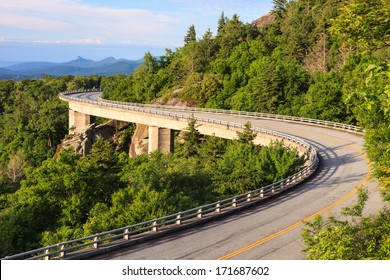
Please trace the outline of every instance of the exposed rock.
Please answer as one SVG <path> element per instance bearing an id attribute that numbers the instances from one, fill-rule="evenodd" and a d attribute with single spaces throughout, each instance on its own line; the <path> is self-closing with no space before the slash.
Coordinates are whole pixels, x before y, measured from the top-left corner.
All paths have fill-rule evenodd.
<path id="1" fill-rule="evenodd" d="M 269 12 L 269 13 L 263 16 L 258 19 L 253 21 L 251 24 L 252 27 L 256 27 L 258 28 L 263 27 L 275 21 L 276 19 L 276 15 L 271 12 Z"/>
<path id="2" fill-rule="evenodd" d="M 137 155 L 146 154 L 148 151 L 148 147 L 149 127 L 145 125 L 139 124 L 137 124 L 134 134 L 131 141 L 129 152 L 129 156 L 132 157 L 136 157 Z"/>
<path id="3" fill-rule="evenodd" d="M 92 146 L 93 134 L 96 125 L 95 124 L 91 124 L 84 129 L 79 131 L 63 140 L 61 144 L 58 147 L 55 155 L 55 159 L 57 157 L 58 153 L 65 149 L 67 149 L 72 148 L 75 152 L 80 154 L 83 155 L 87 155 L 90 151 Z"/>
<path id="4" fill-rule="evenodd" d="M 173 94 L 176 96 L 182 92 L 183 88 L 180 88 L 173 90 Z"/>
<path id="5" fill-rule="evenodd" d="M 148 126 L 139 124 L 137 124 L 136 129 L 133 135 L 130 146 L 129 153 L 129 157 L 135 157 L 139 155 L 148 153 L 149 133 Z M 165 103 L 160 100 L 153 103 L 159 105 L 165 104 L 164 105 L 182 107 L 195 107 L 196 103 L 191 101 L 179 99 L 181 98 L 171 98 Z M 181 89 L 178 89 L 177 92 L 180 92 Z"/>
<path id="6" fill-rule="evenodd" d="M 183 90 L 183 88 L 180 88 L 173 90 L 170 94 L 158 99 L 154 100 L 153 104 L 156 105 L 165 105 L 169 106 L 186 107 L 196 107 L 197 103 L 193 100 L 187 99 L 182 97 L 181 94 Z M 201 84 L 201 82 L 198 83 Z"/>
<path id="7" fill-rule="evenodd" d="M 75 152 L 85 156 L 91 151 L 92 146 L 100 136 L 108 140 L 113 144 L 119 145 L 121 132 L 125 129 L 130 125 L 129 123 L 111 120 L 101 125 L 92 124 L 77 132 L 73 135 L 68 136 L 58 147 L 55 158 L 61 150 L 65 149 L 72 148 Z"/>
<path id="8" fill-rule="evenodd" d="M 195 107 L 196 105 L 197 104 L 193 101 L 184 100 L 177 98 L 171 98 L 165 105 L 171 106 L 184 107 Z"/>

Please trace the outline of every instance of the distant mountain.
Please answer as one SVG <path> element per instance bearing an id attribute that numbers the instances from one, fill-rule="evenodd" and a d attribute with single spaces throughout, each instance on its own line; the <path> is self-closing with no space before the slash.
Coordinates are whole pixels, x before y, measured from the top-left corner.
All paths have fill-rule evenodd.
<path id="1" fill-rule="evenodd" d="M 31 75 L 30 76 L 19 74 L 18 73 L 5 68 L 0 68 L 0 80 L 20 80 L 30 78 L 37 78 L 41 76 L 42 75 L 37 76 Z"/>
<path id="2" fill-rule="evenodd" d="M 21 62 L 13 61 L 0 61 L 0 68 L 6 67 L 20 63 Z"/>
<path id="3" fill-rule="evenodd" d="M 22 73 L 22 72 L 26 72 L 30 71 L 37 72 L 41 69 L 45 69 L 52 66 L 56 65 L 56 63 L 44 62 L 23 62 L 25 63 L 20 63 L 13 65 L 5 67 L 3 67 L 9 70 Z"/>
<path id="4" fill-rule="evenodd" d="M 94 66 L 96 62 L 92 60 L 83 58 L 79 56 L 77 59 L 64 63 L 61 64 L 64 65 L 76 67 L 94 67 Z"/>
<path id="5" fill-rule="evenodd" d="M 28 62 L 20 63 L 0 68 L 0 80 L 8 79 L 19 80 L 27 78 L 37 78 L 46 75 L 58 76 L 67 75 L 81 75 L 85 76 L 94 75 L 108 76 L 116 74 L 130 74 L 142 63 L 143 59 L 138 60 L 116 59 L 113 57 L 109 57 L 99 61 L 95 61 L 79 57 L 77 59 L 64 63 L 42 62 Z"/>

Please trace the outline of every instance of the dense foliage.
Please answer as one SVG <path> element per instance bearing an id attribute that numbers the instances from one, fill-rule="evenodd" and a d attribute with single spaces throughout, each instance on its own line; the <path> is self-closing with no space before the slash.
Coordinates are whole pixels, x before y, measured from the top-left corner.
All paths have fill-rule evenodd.
<path id="1" fill-rule="evenodd" d="M 332 214 L 326 221 L 320 216 L 316 217 L 314 221 L 307 224 L 308 228 L 305 228 L 302 232 L 303 239 L 307 246 L 305 250 L 308 259 L 336 260 L 334 259 L 345 260 L 368 259 L 389 259 L 390 253 L 390 241 L 389 237 L 390 227 L 390 213 L 389 209 L 383 209 L 377 215 L 373 216 L 362 217 L 362 212 L 365 203 L 368 197 L 366 188 L 359 191 L 357 204 L 352 207 L 344 208 L 342 212 L 343 218 L 337 218 Z M 346 218 L 349 218 L 349 223 Z"/>
<path id="2" fill-rule="evenodd" d="M 343 4 L 340 14 L 332 21 L 329 29 L 332 35 L 336 35 L 345 40 L 346 44 L 350 44 L 352 53 L 344 68 L 346 78 L 343 87 L 345 91 L 343 99 L 348 108 L 353 114 L 359 124 L 366 129 L 365 141 L 367 155 L 374 164 L 375 174 L 382 187 L 382 193 L 385 201 L 390 202 L 390 70 L 389 55 L 390 33 L 390 5 L 388 1 L 376 0 L 365 1 L 359 0 L 350 0 Z M 379 214 L 361 218 L 361 211 L 365 201 L 364 192 L 360 192 L 359 201 L 352 211 L 345 211 L 344 215 L 354 217 L 351 222 L 331 217 L 324 221 L 321 217 L 317 217 L 314 222 L 308 224 L 309 229 L 303 230 L 302 235 L 307 246 L 305 250 L 309 259 L 390 259 L 390 214 L 388 208 L 381 210 Z"/>
<path id="3" fill-rule="evenodd" d="M 43 161 L 54 155 L 58 145 L 68 132 L 68 111 L 67 104 L 59 100 L 58 93 L 67 90 L 73 90 L 81 88 L 89 88 L 100 85 L 100 78 L 95 76 L 89 77 L 81 77 L 65 76 L 60 78 L 46 77 L 40 80 L 24 80 L 19 82 L 11 81 L 0 81 L 0 194 L 15 190 L 18 186 L 20 181 L 24 178 L 26 169 L 39 167 Z"/>

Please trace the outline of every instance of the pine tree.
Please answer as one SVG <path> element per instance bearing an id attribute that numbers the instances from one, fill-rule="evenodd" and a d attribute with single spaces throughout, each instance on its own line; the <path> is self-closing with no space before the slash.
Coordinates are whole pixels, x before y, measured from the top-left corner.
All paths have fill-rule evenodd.
<path id="1" fill-rule="evenodd" d="M 238 140 L 240 143 L 247 144 L 253 144 L 253 140 L 256 138 L 257 134 L 257 133 L 252 131 L 252 126 L 250 122 L 249 121 L 244 124 L 244 128 L 243 132 L 237 132 Z"/>
<path id="2" fill-rule="evenodd" d="M 274 4 L 272 11 L 274 13 L 280 17 L 287 11 L 286 5 L 287 5 L 288 0 L 273 0 L 273 6 Z"/>
<path id="3" fill-rule="evenodd" d="M 195 26 L 192 24 L 188 29 L 186 36 L 184 38 L 185 45 L 187 45 L 191 43 L 191 42 L 195 42 L 196 40 L 196 33 Z"/>
<path id="4" fill-rule="evenodd" d="M 209 28 L 206 32 L 198 42 L 197 50 L 198 54 L 199 61 L 198 63 L 200 72 L 205 72 L 205 71 L 214 57 L 214 56 L 216 52 L 216 46 L 215 41 L 212 33 Z"/>
<path id="5" fill-rule="evenodd" d="M 218 30 L 217 28 L 218 35 L 221 35 L 221 33 L 225 26 L 227 21 L 227 17 L 225 17 L 224 12 L 222 12 L 220 18 L 218 20 Z"/>
<path id="6" fill-rule="evenodd" d="M 156 59 L 150 52 L 151 51 L 147 51 L 144 56 L 144 64 L 146 67 L 149 73 L 153 73 L 157 72 L 158 68 L 158 63 Z"/>
<path id="7" fill-rule="evenodd" d="M 188 126 L 183 132 L 182 135 L 182 139 L 184 140 L 183 149 L 183 154 L 186 158 L 187 157 L 195 156 L 199 154 L 199 148 L 202 141 L 202 137 L 200 133 L 197 129 L 198 125 L 196 123 L 196 119 L 192 117 L 192 118 L 189 119 Z"/>

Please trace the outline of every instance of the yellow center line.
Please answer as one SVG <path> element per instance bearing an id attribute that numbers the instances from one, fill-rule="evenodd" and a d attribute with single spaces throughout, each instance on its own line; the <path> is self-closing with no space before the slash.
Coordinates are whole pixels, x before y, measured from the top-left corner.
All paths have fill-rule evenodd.
<path id="1" fill-rule="evenodd" d="M 261 245 L 298 227 L 320 215 L 321 215 L 339 205 L 345 201 L 349 198 L 365 185 L 370 178 L 372 172 L 370 163 L 365 153 L 364 153 L 357 147 L 351 144 L 346 146 L 354 150 L 363 156 L 368 165 L 368 171 L 365 177 L 356 188 L 355 188 L 347 194 L 335 202 L 323 209 L 302 220 L 295 223 L 279 231 L 257 241 L 249 245 L 239 249 L 217 259 L 219 260 L 227 260 L 232 258 L 242 253 L 252 249 Z M 341 141 L 321 135 L 320 138 L 327 139 L 335 143 L 340 143 L 345 144 L 346 142 Z M 313 133 L 307 132 L 307 134 L 315 134 Z"/>

